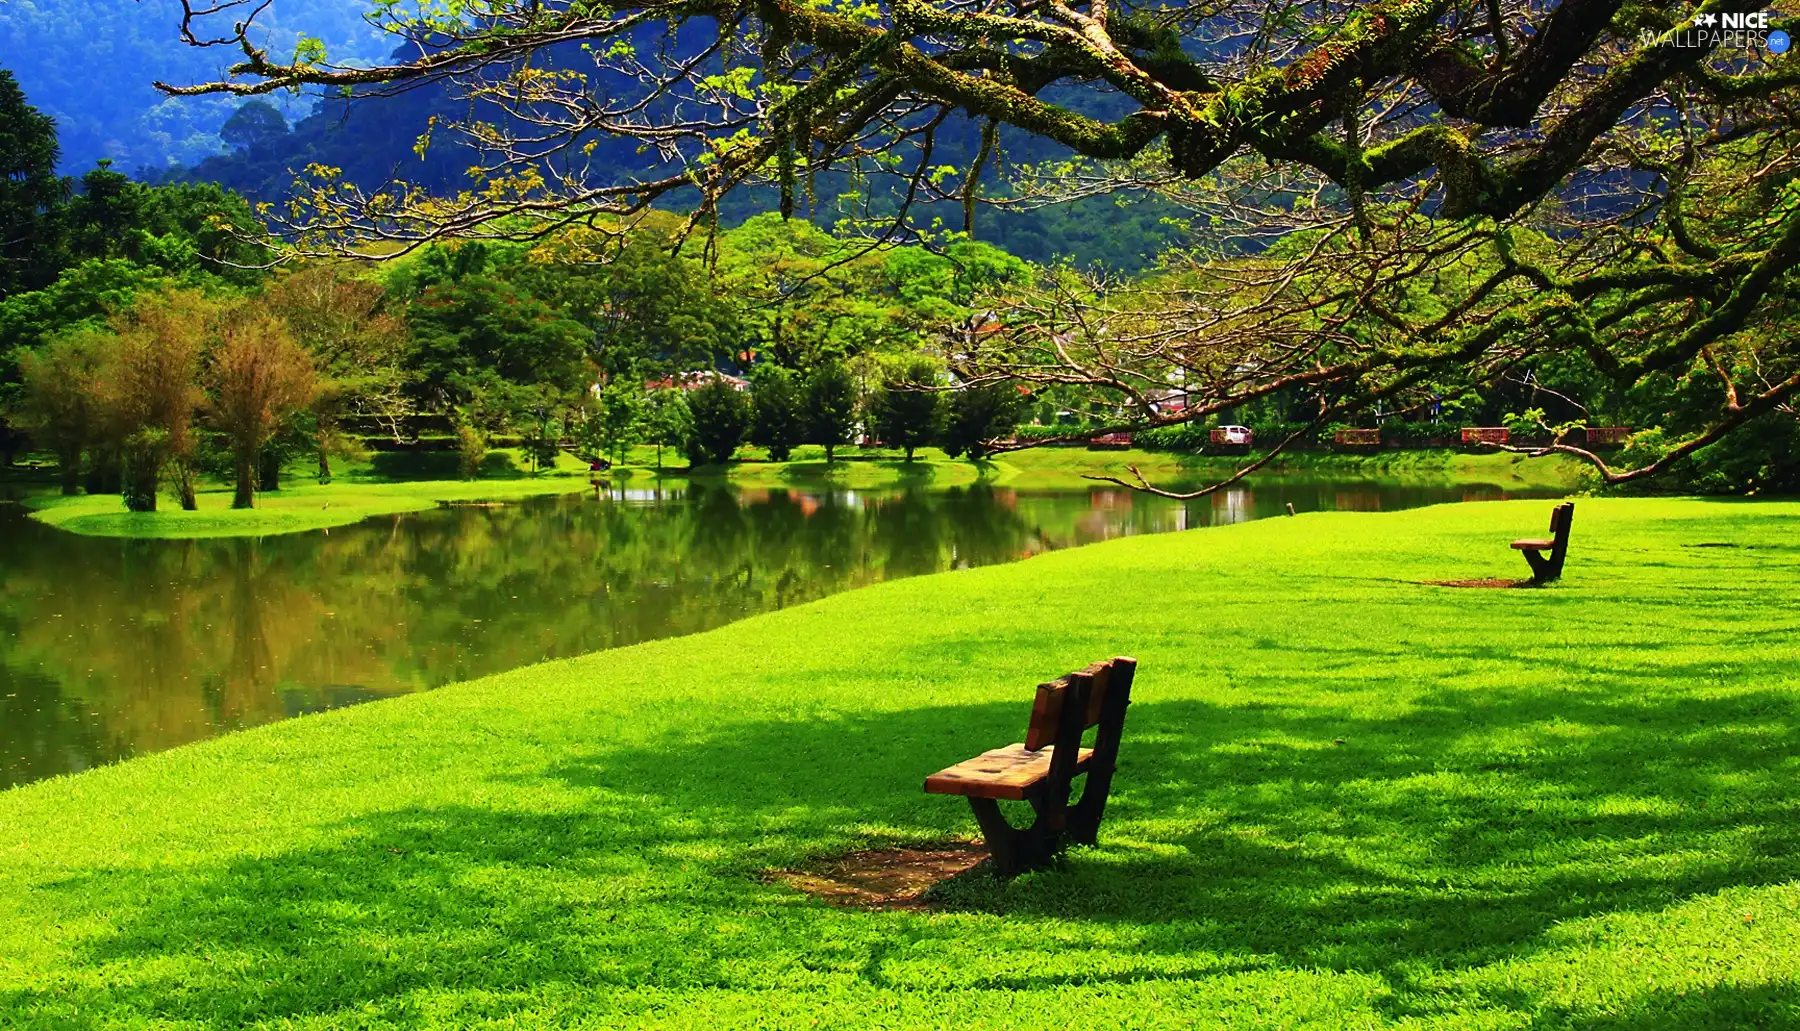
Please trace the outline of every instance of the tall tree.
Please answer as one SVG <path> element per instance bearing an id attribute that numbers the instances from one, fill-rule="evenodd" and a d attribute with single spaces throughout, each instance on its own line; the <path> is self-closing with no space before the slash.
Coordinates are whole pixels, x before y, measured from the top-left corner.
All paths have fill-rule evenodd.
<path id="1" fill-rule="evenodd" d="M 753 420 L 750 436 L 751 443 L 767 449 L 770 459 L 777 462 L 786 462 L 794 446 L 806 441 L 807 427 L 801 385 L 794 371 L 769 361 L 757 364 L 751 375 Z"/>
<path id="2" fill-rule="evenodd" d="M 966 456 L 975 460 L 989 456 L 1003 439 L 1011 437 L 1022 408 L 1022 396 L 1011 384 L 996 383 L 963 389 L 949 395 L 942 441 L 943 450 L 952 457 Z"/>
<path id="3" fill-rule="evenodd" d="M 935 442 L 941 433 L 943 417 L 942 395 L 937 392 L 937 369 L 928 362 L 916 359 L 896 376 L 884 381 L 870 402 L 873 431 L 885 446 L 903 448 L 907 461 L 912 462 L 916 448 Z"/>
<path id="4" fill-rule="evenodd" d="M 104 372 L 113 336 L 106 331 L 91 328 L 63 334 L 38 348 L 24 351 L 18 359 L 24 387 L 18 413 L 23 423 L 39 442 L 50 447 L 57 455 L 61 490 L 64 495 L 78 494 L 84 452 L 100 440 L 102 414 L 100 404 Z"/>
<path id="5" fill-rule="evenodd" d="M 310 355 L 292 337 L 283 321 L 265 311 L 245 306 L 228 319 L 207 362 L 207 415 L 212 427 L 224 435 L 233 456 L 235 476 L 234 508 L 254 507 L 261 450 L 295 413 L 311 402 L 316 380 Z"/>
<path id="6" fill-rule="evenodd" d="M 54 120 L 29 104 L 11 72 L 0 68 L 0 301 L 15 293 L 41 288 L 53 280 L 60 264 L 56 256 L 58 230 L 53 214 L 68 192 L 67 182 L 55 174 L 59 150 Z"/>
<path id="7" fill-rule="evenodd" d="M 693 418 L 682 389 L 670 387 L 661 387 L 650 390 L 646 395 L 644 409 L 644 422 L 647 439 L 656 446 L 658 470 L 662 468 L 664 447 L 685 447 L 694 434 Z"/>
<path id="8" fill-rule="evenodd" d="M 739 332 L 738 308 L 721 295 L 716 281 L 698 259 L 670 250 L 679 221 L 672 215 L 653 213 L 616 236 L 589 230 L 565 231 L 534 250 L 531 259 L 508 267 L 505 277 L 589 328 L 591 357 L 604 375 L 661 375 L 710 366 L 728 356 Z"/>
<path id="9" fill-rule="evenodd" d="M 124 458 L 125 502 L 134 511 L 154 511 L 163 472 L 174 471 L 181 506 L 189 510 L 196 508 L 194 415 L 203 397 L 198 381 L 202 355 L 216 337 L 223 306 L 194 290 L 177 290 L 164 294 L 139 296 L 131 309 L 113 320 L 117 340 L 101 378 L 103 403 L 112 436 Z"/>
<path id="10" fill-rule="evenodd" d="M 751 416 L 750 405 L 744 395 L 725 379 L 715 376 L 702 385 L 687 392 L 687 406 L 691 415 L 693 431 L 689 441 L 689 458 L 692 465 L 708 463 L 722 464 L 730 460 L 749 428 Z"/>
<path id="11" fill-rule="evenodd" d="M 833 361 L 820 364 L 809 374 L 804 385 L 803 400 L 808 442 L 825 447 L 827 464 L 833 461 L 836 447 L 848 442 L 856 424 L 857 392 L 855 379 L 843 362 Z"/>
<path id="12" fill-rule="evenodd" d="M 377 282 L 352 275 L 348 269 L 336 264 L 313 264 L 277 277 L 265 290 L 265 305 L 284 322 L 296 340 L 310 353 L 318 379 L 310 410 L 313 442 L 317 455 L 317 480 L 330 483 L 332 456 L 354 454 L 357 449 L 341 427 L 349 415 L 373 416 L 393 429 L 410 409 L 405 399 L 402 363 L 407 345 L 405 321 L 388 310 L 386 290 Z"/>
<path id="13" fill-rule="evenodd" d="M 586 329 L 519 287 L 484 274 L 473 274 L 429 288 L 407 308 L 406 318 L 414 343 L 407 363 L 422 402 L 434 408 L 463 402 L 469 393 L 463 386 L 472 377 L 490 373 L 512 385 L 550 384 L 572 392 L 584 386 Z"/>

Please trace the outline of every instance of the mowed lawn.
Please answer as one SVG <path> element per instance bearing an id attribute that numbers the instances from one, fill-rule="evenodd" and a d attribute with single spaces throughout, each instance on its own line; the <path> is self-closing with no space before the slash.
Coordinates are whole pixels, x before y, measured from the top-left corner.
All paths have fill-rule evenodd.
<path id="1" fill-rule="evenodd" d="M 1543 533 L 1549 502 L 1470 504 L 1391 514 L 1312 515 L 1096 545 L 1007 566 L 888 583 L 723 628 L 280 724 L 0 795 L 0 1024 L 11 1028 L 284 1028 L 1715 1028 L 1800 1027 L 1800 503 L 1581 500 L 1566 580 L 1545 590 L 1456 590 L 1413 581 L 1523 574 L 1509 539 Z M 920 793 L 926 773 L 1020 736 L 1035 681 L 1119 652 L 1142 661 L 1102 845 L 1005 886 L 977 878 L 953 886 L 935 913 L 837 910 L 766 877 L 767 871 L 850 848 L 970 835 L 973 822 L 959 800 Z"/>

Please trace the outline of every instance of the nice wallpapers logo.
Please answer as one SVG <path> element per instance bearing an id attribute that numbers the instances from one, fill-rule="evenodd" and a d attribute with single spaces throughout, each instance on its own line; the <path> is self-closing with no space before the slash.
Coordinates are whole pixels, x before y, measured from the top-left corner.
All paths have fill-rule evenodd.
<path id="1" fill-rule="evenodd" d="M 1692 25 L 1662 36 L 1647 29 L 1643 34 L 1643 44 L 1647 46 L 1662 45 L 1683 48 L 1700 48 L 1755 49 L 1778 55 L 1788 52 L 1792 42 L 1788 31 L 1770 27 L 1771 16 L 1769 12 L 1745 13 L 1704 13 L 1696 15 Z"/>

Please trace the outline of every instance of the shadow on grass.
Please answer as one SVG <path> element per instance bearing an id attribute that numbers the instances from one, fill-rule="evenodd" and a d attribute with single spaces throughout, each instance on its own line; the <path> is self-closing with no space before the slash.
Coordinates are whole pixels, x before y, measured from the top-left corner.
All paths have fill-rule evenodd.
<path id="1" fill-rule="evenodd" d="M 735 723 L 495 778 L 495 804 L 400 808 L 324 829 L 328 844 L 170 877 L 116 869 L 46 887 L 78 905 L 116 906 L 112 930 L 77 945 L 79 962 L 136 974 L 0 994 L 0 1004 L 25 1012 L 57 1003 L 223 1023 L 354 1010 L 400 1020 L 423 990 L 513 992 L 540 985 L 770 988 L 798 969 L 853 974 L 877 988 L 916 987 L 888 955 L 927 941 L 950 957 L 1053 947 L 1074 957 L 1064 965 L 1001 964 L 971 986 L 1026 989 L 1085 983 L 1207 977 L 1242 970 L 1354 971 L 1380 975 L 1392 988 L 1389 1016 L 1417 1016 L 1432 975 L 1547 953 L 1552 925 L 1602 914 L 1649 913 L 1701 894 L 1791 880 L 1800 839 L 1792 786 L 1800 740 L 1789 694 L 1756 691 L 1714 700 L 1658 696 L 1621 674 L 1613 695 L 1584 691 L 1431 694 L 1402 715 L 1379 719 L 1294 707 L 1141 701 L 1133 710 L 1102 845 L 1007 885 L 975 877 L 943 893 L 961 919 L 835 912 L 757 876 L 763 869 L 882 838 L 920 841 L 973 830 L 963 806 L 918 792 L 924 774 L 1018 736 L 1024 703 L 945 707 L 844 718 Z M 1543 1012 L 1538 1001 L 1457 994 L 1452 1004 L 1536 1012 L 1552 1027 L 1734 1027 L 1777 1002 L 1772 989 L 1716 987 L 1674 999 L 1642 998 L 1604 1020 Z M 1656 671 L 1660 677 L 1705 676 L 1698 668 Z M 1104 965 L 1078 958 L 1116 948 Z M 1054 947 L 1036 935 L 1057 927 Z"/>

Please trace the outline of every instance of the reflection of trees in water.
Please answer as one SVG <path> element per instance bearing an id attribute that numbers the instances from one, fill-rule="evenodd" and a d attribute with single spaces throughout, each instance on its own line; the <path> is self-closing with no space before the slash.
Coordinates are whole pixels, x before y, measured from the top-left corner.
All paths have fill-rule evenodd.
<path id="1" fill-rule="evenodd" d="M 1073 525 L 1089 507 L 1086 495 L 1030 499 L 987 487 L 882 494 L 772 490 L 751 496 L 702 485 L 655 499 L 581 497 L 381 518 L 334 531 L 263 538 L 165 542 L 97 540 L 11 519 L 0 536 L 0 628 L 0 695 L 0 747 L 18 779 L 29 779 L 364 698 L 409 691 L 556 657 L 704 630 L 750 614 L 805 602 L 882 579 L 1009 561 L 1084 537 Z"/>
<path id="2" fill-rule="evenodd" d="M 629 490 L 490 508 L 469 507 L 373 520 L 332 531 L 248 540 L 141 542 L 83 538 L 0 512 L 0 696 L 0 759 L 0 779 L 29 779 L 364 698 L 410 691 L 553 658 L 696 631 L 882 579 L 1016 560 L 1049 549 L 1117 536 L 1279 513 L 1286 508 L 1397 508 L 1459 499 L 1461 489 L 1270 481 L 1182 504 L 1105 490 L 1031 493 L 981 486 L 941 491 L 868 492 L 781 490 L 738 492 L 718 487 Z"/>
<path id="3" fill-rule="evenodd" d="M 286 715 L 276 675 L 316 623 L 314 596 L 278 572 L 272 575 L 253 553 L 255 542 L 178 542 L 94 541 L 17 524 L 22 541 L 3 556 L 8 573 L 0 607 L 13 627 L 0 658 L 8 669 L 6 694 L 30 694 L 30 715 L 13 710 L 13 698 L 0 714 L 0 746 L 10 763 L 42 763 L 52 736 L 67 754 L 57 764 L 62 770 L 211 736 L 222 728 L 253 725 Z"/>

